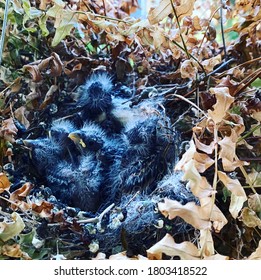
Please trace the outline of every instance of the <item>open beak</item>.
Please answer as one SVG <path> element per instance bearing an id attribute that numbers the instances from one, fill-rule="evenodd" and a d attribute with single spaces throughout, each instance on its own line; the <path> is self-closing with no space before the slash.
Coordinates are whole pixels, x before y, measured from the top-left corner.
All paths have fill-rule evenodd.
<path id="1" fill-rule="evenodd" d="M 73 132 L 68 135 L 68 136 L 75 144 L 81 151 L 83 149 L 81 148 L 86 148 L 86 145 L 82 139 L 79 135 L 80 134 L 76 133 Z"/>

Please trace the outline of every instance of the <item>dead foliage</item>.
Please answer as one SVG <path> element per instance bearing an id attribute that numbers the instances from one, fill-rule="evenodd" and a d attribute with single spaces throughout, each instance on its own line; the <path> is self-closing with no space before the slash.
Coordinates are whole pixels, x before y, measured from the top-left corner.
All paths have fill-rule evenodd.
<path id="1" fill-rule="evenodd" d="M 195 235 L 177 242 L 169 233 L 147 250 L 147 256 L 137 255 L 133 259 L 157 259 L 177 257 L 181 259 L 261 259 L 261 199 L 260 195 L 261 179 L 261 116 L 260 71 L 261 9 L 259 1 L 238 1 L 233 5 L 228 1 L 221 6 L 219 1 L 183 0 L 162 0 L 158 6 L 150 11 L 147 18 L 141 19 L 132 18 L 132 14 L 138 7 L 137 1 L 88 1 L 31 1 L 12 1 L 9 11 L 9 23 L 5 41 L 2 64 L 0 68 L 0 106 L 1 114 L 0 137 L 0 157 L 2 168 L 0 176 L 0 259 L 15 258 L 22 259 L 63 258 L 72 259 L 76 257 L 102 259 L 106 258 L 95 243 L 84 238 L 83 227 L 87 224 L 99 224 L 104 216 L 87 219 L 76 215 L 72 217 L 68 213 L 71 209 L 60 209 L 43 195 L 39 195 L 33 190 L 41 187 L 17 177 L 15 171 L 24 163 L 15 144 L 23 127 L 37 135 L 40 125 L 48 120 L 49 116 L 61 111 L 61 105 L 64 100 L 72 101 L 75 87 L 82 83 L 89 74 L 102 69 L 115 75 L 115 79 L 134 89 L 133 104 L 147 97 L 143 94 L 147 88 L 155 90 L 165 98 L 165 108 L 179 130 L 185 147 L 174 170 L 183 172 L 183 179 L 200 202 L 190 202 L 185 205 L 167 198 L 158 205 L 158 210 L 171 221 L 179 217 L 195 229 Z M 109 259 L 128 259 L 126 252 L 110 255 Z M 53 232 L 53 239 L 41 239 L 38 235 L 44 236 L 47 231 Z"/>

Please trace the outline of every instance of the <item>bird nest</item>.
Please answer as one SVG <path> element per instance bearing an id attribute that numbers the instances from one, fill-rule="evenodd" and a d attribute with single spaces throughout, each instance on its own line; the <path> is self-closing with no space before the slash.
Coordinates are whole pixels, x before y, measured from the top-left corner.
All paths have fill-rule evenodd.
<path id="1" fill-rule="evenodd" d="M 94 74 L 86 83 L 78 88 L 75 94 L 75 101 L 67 106 L 62 112 L 62 116 L 51 120 L 50 124 L 46 124 L 40 133 L 25 133 L 17 143 L 20 147 L 20 160 L 24 161 L 22 174 L 36 185 L 31 196 L 43 198 L 54 206 L 57 212 L 63 211 L 63 226 L 53 226 L 51 232 L 49 223 L 43 220 L 37 229 L 37 237 L 51 240 L 59 236 L 59 240 L 66 243 L 70 240 L 70 250 L 84 246 L 84 251 L 89 257 L 100 251 L 110 254 L 123 248 L 127 249 L 129 255 L 143 253 L 169 231 L 174 235 L 184 234 L 193 229 L 180 218 L 170 222 L 157 210 L 157 203 L 166 197 L 176 200 L 183 204 L 196 199 L 181 181 L 180 174 L 173 174 L 173 168 L 176 162 L 179 143 L 179 138 L 164 110 L 164 98 L 154 92 L 148 93 L 147 98 L 133 105 L 131 91 L 125 87 L 114 86 L 108 74 Z M 81 232 L 80 236 L 70 237 L 74 231 Z"/>

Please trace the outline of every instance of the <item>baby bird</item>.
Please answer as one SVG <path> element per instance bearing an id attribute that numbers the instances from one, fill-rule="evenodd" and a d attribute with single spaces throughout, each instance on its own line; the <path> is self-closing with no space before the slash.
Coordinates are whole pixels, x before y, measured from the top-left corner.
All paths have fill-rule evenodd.
<path id="1" fill-rule="evenodd" d="M 83 120 L 97 120 L 101 119 L 103 114 L 107 114 L 111 110 L 112 106 L 112 98 L 111 93 L 113 86 L 111 79 L 105 72 L 100 74 L 93 74 L 87 82 L 83 86 L 79 87 L 76 106 L 80 109 L 82 116 Z"/>
<path id="2" fill-rule="evenodd" d="M 59 145 L 61 149 L 64 156 L 64 157 L 68 158 L 68 161 L 72 163 L 77 164 L 77 158 L 80 152 L 76 149 L 75 145 L 72 140 L 68 137 L 70 133 L 76 130 L 75 125 L 74 127 L 73 123 L 68 120 L 58 119 L 53 122 L 50 129 L 48 133 L 49 134 L 49 138 Z"/>
<path id="3" fill-rule="evenodd" d="M 64 155 L 63 155 L 61 146 L 56 142 L 51 139 L 45 138 L 40 138 L 36 139 L 31 139 L 23 140 L 24 145 L 29 148 L 30 148 L 30 156 L 32 163 L 33 167 L 34 166 L 40 175 L 48 174 L 48 172 L 55 166 L 56 166 L 58 158 L 59 159 L 64 159 Z"/>
<path id="4" fill-rule="evenodd" d="M 61 202 L 65 203 L 70 206 L 77 207 L 84 211 L 95 212 L 99 208 L 100 204 L 101 191 L 103 179 L 103 173 L 99 163 L 96 161 L 95 156 L 90 154 L 86 154 L 85 156 L 81 158 L 80 164 L 76 167 L 63 161 L 60 161 L 47 176 L 47 180 L 54 194 Z"/>
<path id="5" fill-rule="evenodd" d="M 120 162 L 115 162 L 115 166 L 111 169 L 110 178 L 113 189 L 117 190 L 121 193 L 129 193 L 136 189 L 137 190 L 151 189 L 167 172 L 170 167 L 172 167 L 174 160 L 174 137 L 161 123 L 161 119 L 154 117 L 139 123 L 133 128 L 125 133 L 129 142 L 129 147 L 124 153 Z"/>
<path id="6" fill-rule="evenodd" d="M 74 131 L 69 134 L 68 137 L 70 139 L 74 142 L 75 145 L 82 155 L 87 152 L 90 151 L 95 153 L 103 147 L 106 137 L 106 133 L 97 125 L 93 123 L 85 122 L 84 126 L 80 129 Z"/>

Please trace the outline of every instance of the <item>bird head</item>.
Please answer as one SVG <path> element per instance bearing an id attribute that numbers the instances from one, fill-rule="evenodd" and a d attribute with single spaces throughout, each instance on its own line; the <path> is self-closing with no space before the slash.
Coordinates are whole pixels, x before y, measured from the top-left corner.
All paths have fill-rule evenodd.
<path id="1" fill-rule="evenodd" d="M 50 138 L 57 142 L 62 142 L 67 141 L 69 133 L 75 131 L 75 126 L 68 120 L 57 120 L 53 122 L 50 130 L 49 131 L 49 138 Z"/>
<path id="2" fill-rule="evenodd" d="M 76 131 L 71 133 L 67 136 L 75 143 L 76 147 L 81 151 L 82 154 L 85 151 L 91 151 L 95 152 L 101 149 L 104 143 L 103 139 L 98 135 L 90 134 L 86 135 L 80 131 Z"/>

